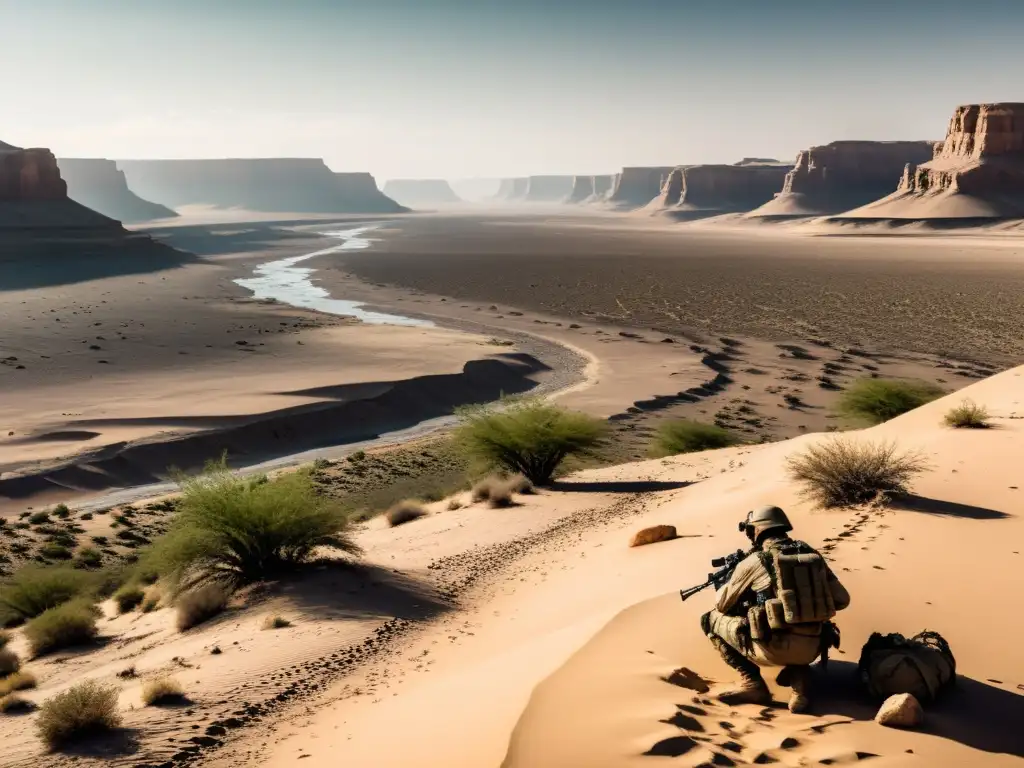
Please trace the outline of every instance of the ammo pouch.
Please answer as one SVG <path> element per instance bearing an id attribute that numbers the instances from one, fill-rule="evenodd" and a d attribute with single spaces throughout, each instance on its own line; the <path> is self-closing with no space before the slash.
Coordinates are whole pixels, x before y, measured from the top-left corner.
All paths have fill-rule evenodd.
<path id="1" fill-rule="evenodd" d="M 770 626 L 766 609 L 763 605 L 755 604 L 748 609 L 747 619 L 749 630 L 751 640 L 763 642 L 768 642 L 771 638 L 771 633 L 772 627 Z"/>
<path id="2" fill-rule="evenodd" d="M 802 542 L 789 542 L 764 553 L 764 562 L 773 578 L 777 597 L 765 603 L 770 626 L 781 629 L 788 625 L 826 622 L 837 614 L 828 580 L 828 567 L 821 555 Z"/>

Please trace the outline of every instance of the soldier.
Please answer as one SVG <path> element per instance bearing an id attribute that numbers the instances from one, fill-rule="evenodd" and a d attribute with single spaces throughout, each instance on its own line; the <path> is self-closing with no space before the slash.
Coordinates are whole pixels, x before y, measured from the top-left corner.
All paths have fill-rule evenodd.
<path id="1" fill-rule="evenodd" d="M 736 568 L 729 582 L 719 590 L 715 609 L 701 616 L 702 629 L 730 667 L 740 672 L 741 683 L 737 688 L 720 694 L 719 698 L 730 704 L 746 703 L 771 704 L 771 694 L 761 674 L 760 666 L 784 667 L 775 681 L 792 688 L 789 706 L 791 712 L 805 712 L 808 707 L 808 666 L 839 637 L 830 618 L 849 605 L 850 596 L 819 553 L 805 543 L 791 539 L 787 534 L 793 528 L 783 510 L 774 506 L 765 506 L 749 513 L 739 527 L 750 539 L 754 546 L 751 552 Z"/>

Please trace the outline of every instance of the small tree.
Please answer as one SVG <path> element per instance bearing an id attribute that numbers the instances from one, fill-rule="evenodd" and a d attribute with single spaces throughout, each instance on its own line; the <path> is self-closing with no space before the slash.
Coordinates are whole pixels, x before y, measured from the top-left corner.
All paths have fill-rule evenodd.
<path id="1" fill-rule="evenodd" d="M 567 456 L 592 454 L 602 443 L 607 431 L 607 424 L 599 419 L 533 398 L 502 400 L 498 406 L 478 406 L 460 409 L 461 425 L 456 432 L 456 440 L 468 456 L 490 467 L 502 469 L 511 474 L 520 473 L 537 485 L 547 484 Z"/>

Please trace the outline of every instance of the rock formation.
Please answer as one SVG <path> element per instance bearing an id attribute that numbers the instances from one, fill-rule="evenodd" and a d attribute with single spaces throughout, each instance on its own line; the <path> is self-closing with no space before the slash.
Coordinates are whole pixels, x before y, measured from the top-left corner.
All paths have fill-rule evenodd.
<path id="1" fill-rule="evenodd" d="M 773 158 L 759 158 L 749 157 L 742 159 L 738 162 L 734 164 L 738 166 L 755 165 L 778 165 L 782 162 Z"/>
<path id="2" fill-rule="evenodd" d="M 448 182 L 443 179 L 391 179 L 384 184 L 383 193 L 400 204 L 412 208 L 456 204 L 462 202 L 452 189 Z"/>
<path id="3" fill-rule="evenodd" d="M 574 177 L 570 176 L 548 175 L 528 176 L 525 194 L 522 198 L 527 202 L 562 202 L 572 191 Z"/>
<path id="4" fill-rule="evenodd" d="M 586 203 L 594 203 L 605 202 L 613 190 L 617 183 L 618 175 L 614 175 L 593 176 L 594 194 L 584 201 Z"/>
<path id="5" fill-rule="evenodd" d="M 677 167 L 668 173 L 658 196 L 646 205 L 644 210 L 670 215 L 676 218 L 697 218 L 721 214 L 748 211 L 770 200 L 780 187 L 791 166 L 758 162 L 748 163 L 743 165 L 698 165 Z"/>
<path id="6" fill-rule="evenodd" d="M 566 200 L 567 203 L 580 203 L 594 196 L 595 192 L 595 176 L 574 176 L 572 189 Z"/>
<path id="7" fill-rule="evenodd" d="M 498 189 L 493 198 L 494 200 L 505 201 L 512 199 L 515 193 L 515 184 L 516 180 L 512 178 L 505 178 L 500 181 Z"/>
<path id="8" fill-rule="evenodd" d="M 67 183 L 68 197 L 104 215 L 125 223 L 131 223 L 178 216 L 174 210 L 138 197 L 129 189 L 124 174 L 111 159 L 78 159 L 62 158 L 57 161 L 62 176 Z"/>
<path id="9" fill-rule="evenodd" d="M 848 218 L 924 219 L 1024 218 L 1024 103 L 969 104 L 957 107 L 949 124 L 945 140 L 935 145 L 932 159 L 918 165 L 908 163 L 895 192 L 880 200 L 844 214 Z"/>
<path id="10" fill-rule="evenodd" d="M 664 167 L 626 167 L 617 175 L 614 187 L 608 198 L 608 202 L 620 209 L 632 209 L 641 207 L 651 202 L 658 194 L 666 178 L 672 172 L 673 166 Z"/>
<path id="11" fill-rule="evenodd" d="M 130 188 L 143 197 L 171 207 L 202 205 L 270 212 L 316 213 L 395 213 L 407 210 L 380 192 L 369 173 L 334 173 L 319 159 L 287 158 L 260 158 L 255 159 L 181 160 L 140 160 L 118 161 L 118 165 L 125 173 Z"/>
<path id="12" fill-rule="evenodd" d="M 906 165 L 921 163 L 931 158 L 933 151 L 933 141 L 837 141 L 826 145 L 813 147 L 798 153 L 794 167 L 786 176 L 780 192 L 767 203 L 748 214 L 750 218 L 819 216 L 834 214 L 864 205 L 891 192 Z"/>
<path id="13" fill-rule="evenodd" d="M 47 149 L 36 148 L 24 149 L 0 142 L 0 202 L 58 201 L 67 199 L 67 186 L 62 178 L 54 155 Z"/>

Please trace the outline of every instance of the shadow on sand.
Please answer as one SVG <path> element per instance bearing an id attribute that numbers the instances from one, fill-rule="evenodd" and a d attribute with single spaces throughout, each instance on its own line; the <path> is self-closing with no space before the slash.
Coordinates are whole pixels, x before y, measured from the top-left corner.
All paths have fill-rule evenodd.
<path id="1" fill-rule="evenodd" d="M 75 757 L 86 758 L 98 758 L 103 760 L 137 754 L 141 748 L 141 731 L 131 728 L 117 728 L 107 731 L 100 731 L 91 736 L 79 741 L 75 741 L 62 746 L 59 751 L 63 754 Z"/>
<path id="2" fill-rule="evenodd" d="M 997 510 L 925 497 L 914 494 L 910 494 L 891 500 L 890 505 L 893 509 L 917 512 L 934 515 L 983 520 L 1002 519 L 1009 518 L 1010 514 Z"/>
<path id="3" fill-rule="evenodd" d="M 555 481 L 548 488 L 553 491 L 564 492 L 595 493 L 634 493 L 663 491 L 681 489 L 692 484 L 687 481 L 611 481 L 589 482 L 571 482 Z"/>
<path id="4" fill-rule="evenodd" d="M 1024 721 L 1024 696 L 968 677 L 958 676 L 954 686 L 926 709 L 925 722 L 920 731 L 983 751 L 1024 757 L 1024 740 L 1021 736 L 1021 725 Z M 817 715 L 836 714 L 859 720 L 873 720 L 879 703 L 869 700 L 860 688 L 857 677 L 857 664 L 831 659 L 826 673 L 815 665 L 814 698 L 813 713 Z"/>

